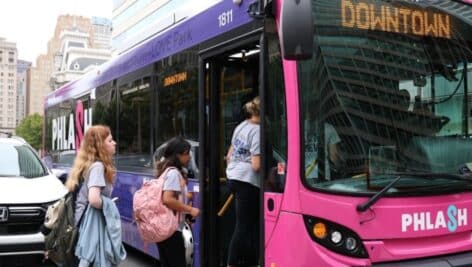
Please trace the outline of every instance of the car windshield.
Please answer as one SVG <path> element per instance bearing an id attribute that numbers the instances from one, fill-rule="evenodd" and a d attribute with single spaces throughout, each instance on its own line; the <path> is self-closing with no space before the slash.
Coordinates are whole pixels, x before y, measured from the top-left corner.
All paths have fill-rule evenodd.
<path id="1" fill-rule="evenodd" d="M 307 186 L 316 189 L 347 193 L 371 193 L 380 191 L 401 173 L 407 173 L 388 192 L 415 194 L 443 190 L 468 190 L 467 181 L 449 179 L 448 174 L 472 174 L 472 13 L 466 11 L 471 7 L 458 2 L 440 1 L 317 0 L 312 2 L 314 21 L 314 57 L 298 64 L 302 106 L 303 147 L 304 169 L 302 175 Z M 419 179 L 417 173 L 426 179 Z"/>
<path id="2" fill-rule="evenodd" d="M 64 153 L 63 153 L 59 155 L 57 159 L 57 163 L 62 165 L 65 166 L 72 166 L 75 159 L 75 151 L 70 152 Z"/>
<path id="3" fill-rule="evenodd" d="M 16 177 L 35 178 L 43 176 L 47 174 L 40 160 L 28 146 L 22 145 L 14 145 L 10 144 L 0 143 L 0 177 Z"/>

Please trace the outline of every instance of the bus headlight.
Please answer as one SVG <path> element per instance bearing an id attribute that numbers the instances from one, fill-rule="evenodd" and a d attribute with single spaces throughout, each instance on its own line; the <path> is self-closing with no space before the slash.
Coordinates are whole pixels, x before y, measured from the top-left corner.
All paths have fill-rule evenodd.
<path id="1" fill-rule="evenodd" d="M 350 251 L 352 251 L 356 249 L 357 247 L 357 243 L 356 239 L 352 237 L 347 237 L 349 238 L 346 238 L 345 244 L 345 248 Z"/>
<path id="2" fill-rule="evenodd" d="M 326 248 L 337 253 L 348 256 L 358 258 L 368 258 L 367 252 L 357 234 L 353 231 L 342 225 L 329 221 L 311 216 L 305 215 L 303 217 L 308 232 L 312 240 Z"/>
<path id="3" fill-rule="evenodd" d="M 339 244 L 342 240 L 342 234 L 338 231 L 332 231 L 331 234 L 331 241 L 335 244 Z"/>

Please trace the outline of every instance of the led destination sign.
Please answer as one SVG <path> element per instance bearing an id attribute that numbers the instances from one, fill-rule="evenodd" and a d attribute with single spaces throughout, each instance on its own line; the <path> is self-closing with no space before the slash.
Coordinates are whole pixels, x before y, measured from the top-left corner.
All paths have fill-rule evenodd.
<path id="1" fill-rule="evenodd" d="M 164 78 L 164 87 L 170 86 L 178 83 L 183 82 L 187 80 L 187 72 L 182 72 Z"/>
<path id="2" fill-rule="evenodd" d="M 341 7 L 342 27 L 353 28 L 368 30 L 373 30 L 397 33 L 418 35 L 421 36 L 430 36 L 444 38 L 451 38 L 451 20 L 449 14 L 421 10 L 404 7 L 394 7 L 390 5 L 383 5 L 375 4 L 365 1 L 342 0 Z"/>

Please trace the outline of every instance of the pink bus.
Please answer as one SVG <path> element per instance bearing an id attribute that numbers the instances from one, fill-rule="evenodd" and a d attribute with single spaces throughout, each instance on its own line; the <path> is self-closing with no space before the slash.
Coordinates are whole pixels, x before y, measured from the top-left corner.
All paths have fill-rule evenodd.
<path id="1" fill-rule="evenodd" d="M 313 44 L 313 58 L 302 61 L 283 61 L 287 111 L 287 162 L 281 164 L 287 168 L 282 172 L 285 184 L 283 193 L 264 193 L 265 266 L 468 266 L 472 264 L 471 216 L 472 196 L 470 185 L 472 152 L 471 137 L 472 110 L 468 93 L 472 84 L 472 7 L 460 1 L 380 1 L 343 0 L 339 1 L 312 1 L 311 5 L 314 25 Z"/>
<path id="2" fill-rule="evenodd" d="M 467 96 L 472 89 L 472 7 L 465 1 L 315 0 L 311 1 L 275 0 L 270 1 L 224 0 L 193 16 L 183 19 L 78 80 L 65 85 L 46 97 L 44 147 L 53 160 L 68 150 L 76 150 L 88 125 L 103 123 L 110 126 L 118 143 L 116 159 L 117 177 L 113 195 L 118 196 L 125 243 L 158 259 L 156 246 L 146 246 L 137 233 L 132 214 L 132 196 L 145 179 L 153 178 L 153 162 L 159 159 L 159 148 L 173 136 L 180 135 L 192 141 L 193 162 L 188 179 L 193 205 L 201 208 L 203 215 L 192 225 L 193 237 L 186 239 L 189 264 L 196 266 L 226 266 L 229 241 L 234 228 L 234 202 L 223 213 L 221 209 L 229 194 L 224 160 L 235 126 L 244 119 L 241 106 L 258 94 L 262 101 L 261 140 L 260 201 L 252 206 L 260 211 L 260 235 L 246 237 L 258 256 L 259 266 L 275 267 L 308 266 L 466 266 L 472 264 L 472 97 Z"/>

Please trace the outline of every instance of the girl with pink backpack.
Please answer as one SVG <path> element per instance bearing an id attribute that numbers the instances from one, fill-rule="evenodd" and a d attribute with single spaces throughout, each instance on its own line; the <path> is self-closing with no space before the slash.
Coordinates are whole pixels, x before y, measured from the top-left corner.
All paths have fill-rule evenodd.
<path id="1" fill-rule="evenodd" d="M 184 241 L 182 233 L 182 229 L 185 223 L 185 216 L 181 213 L 187 213 L 196 218 L 200 213 L 199 209 L 186 204 L 187 202 L 187 188 L 185 179 L 183 177 L 183 172 L 182 168 L 187 166 L 191 159 L 190 152 L 191 146 L 186 140 L 181 137 L 175 137 L 168 142 L 164 151 L 164 159 L 157 163 L 157 178 L 164 174 L 164 183 L 162 191 L 162 203 L 179 215 L 179 225 L 176 231 L 167 239 L 157 243 L 160 259 L 161 267 L 186 267 Z"/>

